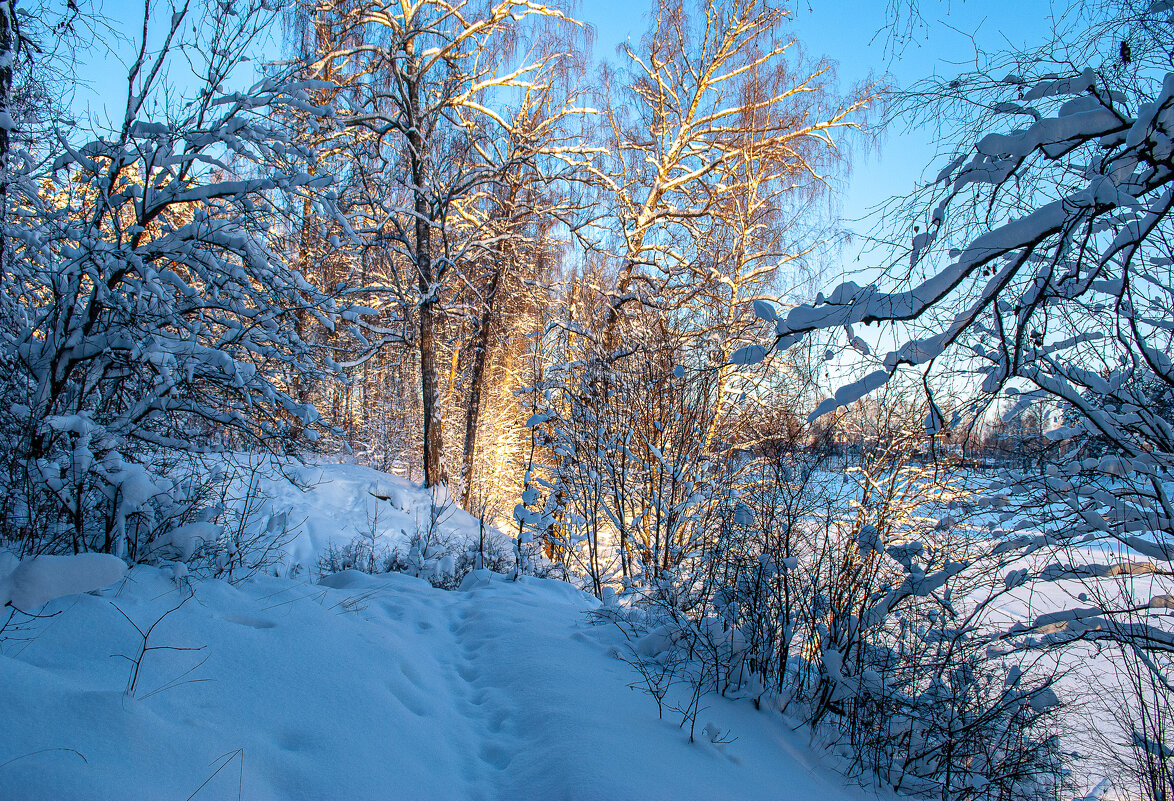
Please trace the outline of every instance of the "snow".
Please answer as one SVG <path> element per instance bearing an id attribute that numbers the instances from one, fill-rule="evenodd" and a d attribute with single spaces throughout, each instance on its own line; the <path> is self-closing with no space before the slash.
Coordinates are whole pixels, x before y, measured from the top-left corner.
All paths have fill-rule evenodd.
<path id="1" fill-rule="evenodd" d="M 162 556 L 166 549 L 171 548 L 175 550 L 174 555 L 182 561 L 187 561 L 201 545 L 215 543 L 221 532 L 221 527 L 209 522 L 196 522 L 189 524 L 183 525 L 171 530 L 152 543 L 152 553 Z"/>
<path id="2" fill-rule="evenodd" d="M 240 797 L 251 799 L 502 798 L 774 799 L 778 797 L 844 799 L 855 797 L 821 766 L 778 714 L 715 698 L 703 714 L 709 731 L 731 732 L 733 744 L 690 743 L 674 722 L 658 720 L 652 700 L 628 686 L 637 678 L 628 665 L 609 654 L 623 639 L 614 628 L 592 625 L 584 615 L 596 601 L 561 582 L 528 578 L 515 582 L 485 571 L 472 574 L 459 591 L 447 592 L 400 573 L 374 576 L 347 570 L 313 585 L 269 576 L 235 586 L 217 580 L 192 583 L 194 597 L 161 622 L 152 634 L 152 645 L 202 649 L 149 651 L 134 694 L 123 693 L 130 665 L 110 654 L 136 655 L 141 639 L 119 610 L 144 629 L 191 593 L 165 570 L 138 566 L 110 597 L 80 596 L 20 648 L 6 647 L 0 658 L 0 701 L 10 722 L 0 740 L 0 797 L 74 799 L 129 797 L 186 798 L 206 781 L 196 798 Z"/>
<path id="3" fill-rule="evenodd" d="M 455 505 L 442 488 L 431 492 L 403 478 L 354 464 L 315 463 L 301 464 L 293 461 L 236 454 L 219 463 L 218 457 L 208 457 L 208 469 L 223 471 L 228 480 L 226 498 L 250 533 L 275 527 L 285 529 L 285 541 L 277 569 L 282 573 L 306 573 L 312 580 L 318 576 L 319 560 L 333 548 L 345 547 L 357 539 L 373 543 L 377 551 L 407 550 L 414 535 L 436 528 L 447 541 L 469 543 L 479 540 L 481 522 Z M 200 540 L 212 536 L 211 528 L 200 523 L 169 532 L 152 544 L 155 549 L 171 545 L 181 550 L 197 547 Z M 251 487 L 255 500 L 249 505 L 243 500 Z"/>
<path id="4" fill-rule="evenodd" d="M 0 551 L 0 586 L 24 603 L 49 601 L 38 616 L 0 634 L 0 702 L 7 723 L 0 731 L 0 798 L 241 798 L 257 801 L 296 799 L 739 799 L 814 798 L 837 801 L 877 796 L 850 789 L 775 707 L 706 697 L 693 744 L 676 720 L 658 719 L 655 701 L 637 688 L 640 675 L 618 655 L 627 644 L 622 631 L 587 616 L 600 602 L 563 582 L 474 571 L 452 592 L 400 573 L 374 575 L 348 570 L 323 577 L 305 570 L 257 576 L 235 583 L 188 575 L 174 565 L 135 566 L 123 578 L 121 561 L 109 556 L 39 557 L 16 564 Z M 388 529 L 405 527 L 430 508 L 431 494 L 403 480 L 352 465 L 311 466 L 315 485 L 270 486 L 269 515 L 281 509 L 305 522 L 293 545 L 306 557 L 368 525 L 369 503 L 384 505 Z M 441 525 L 458 537 L 473 518 L 453 511 Z M 173 536 L 177 548 L 200 528 Z"/>
<path id="5" fill-rule="evenodd" d="M 21 611 L 30 612 L 58 598 L 96 590 L 119 581 L 127 571 L 124 561 L 108 554 L 84 553 L 75 555 L 45 555 L 26 558 L 16 565 L 10 574 L 0 580 L 0 606 L 10 605 Z"/>
<path id="6" fill-rule="evenodd" d="M 753 300 L 753 307 L 755 314 L 759 319 L 770 322 L 777 320 L 777 311 L 771 303 L 763 300 Z"/>

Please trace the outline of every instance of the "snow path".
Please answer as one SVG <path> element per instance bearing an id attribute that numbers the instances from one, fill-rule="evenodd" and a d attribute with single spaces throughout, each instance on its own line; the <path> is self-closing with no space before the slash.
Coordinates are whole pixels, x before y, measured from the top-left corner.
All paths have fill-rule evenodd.
<path id="1" fill-rule="evenodd" d="M 181 594 L 164 570 L 141 567 L 103 596 L 73 596 L 48 607 L 59 614 L 0 644 L 0 799 L 15 801 L 109 798 L 349 801 L 412 799 L 581 801 L 750 799 L 844 801 L 865 796 L 842 789 L 841 779 L 825 767 L 777 714 L 756 711 L 749 703 L 712 699 L 698 723 L 713 721 L 738 739 L 730 745 L 692 744 L 674 720 L 658 720 L 653 700 L 628 686 L 638 677 L 628 665 L 608 654 L 623 638 L 614 627 L 592 625 L 584 614 L 596 601 L 561 582 L 527 579 L 515 583 L 485 572 L 469 579 L 462 591 L 446 592 L 404 575 L 335 574 L 318 585 L 267 577 L 235 586 L 216 581 L 194 582 L 195 596 L 158 624 L 146 659 L 134 694 L 125 694 L 130 665 L 116 654 L 136 654 L 142 642 L 118 609 L 144 627 L 178 604 Z"/>
<path id="2" fill-rule="evenodd" d="M 489 790 L 500 783 L 499 773 L 507 769 L 519 748 L 517 732 L 505 730 L 511 711 L 509 700 L 492 683 L 486 661 L 487 648 L 494 635 L 489 623 L 490 615 L 473 607 L 463 606 L 456 609 L 450 631 L 456 639 L 455 672 L 462 684 L 458 691 L 463 700 L 475 743 L 469 754 L 475 754 L 478 761 L 470 774 L 470 799 L 491 798 Z"/>

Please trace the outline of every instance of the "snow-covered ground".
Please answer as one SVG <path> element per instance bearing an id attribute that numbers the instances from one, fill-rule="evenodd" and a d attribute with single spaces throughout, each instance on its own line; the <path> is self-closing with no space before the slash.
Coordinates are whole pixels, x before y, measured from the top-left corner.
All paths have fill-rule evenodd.
<path id="1" fill-rule="evenodd" d="M 777 712 L 756 709 L 748 702 L 710 698 L 698 719 L 698 732 L 711 721 L 732 743 L 694 742 L 673 721 L 658 719 L 654 700 L 630 686 L 640 677 L 614 653 L 624 642 L 618 628 L 593 624 L 587 614 L 598 602 L 567 584 L 530 577 L 514 581 L 483 570 L 470 575 L 458 590 L 444 592 L 413 576 L 346 571 L 325 577 L 257 575 L 241 583 L 177 576 L 171 567 L 140 566 L 100 592 L 62 597 L 0 635 L 0 800 L 20 801 L 110 798 L 189 799 L 641 799 L 813 799 L 840 801 L 874 795 L 848 788 Z M 372 487 L 396 494 L 404 524 L 413 521 L 420 491 L 362 468 L 330 468 L 318 488 L 291 497 L 314 528 L 301 540 L 306 561 L 334 537 L 348 542 L 365 524 Z"/>
<path id="2" fill-rule="evenodd" d="M 220 515 L 229 529 L 244 529 L 246 539 L 257 534 L 262 540 L 274 532 L 280 541 L 280 553 L 272 553 L 268 569 L 281 573 L 307 574 L 312 581 L 319 573 L 319 560 L 333 549 L 344 548 L 358 542 L 361 548 L 373 548 L 376 554 L 399 550 L 406 553 L 414 536 L 444 540 L 444 546 L 471 545 L 480 536 L 480 522 L 457 506 L 441 488 L 431 492 L 403 478 L 354 464 L 302 463 L 237 453 L 229 457 L 208 457 L 203 471 L 219 476 L 220 488 L 204 501 L 226 507 L 229 513 Z M 276 519 L 280 531 L 269 524 Z"/>

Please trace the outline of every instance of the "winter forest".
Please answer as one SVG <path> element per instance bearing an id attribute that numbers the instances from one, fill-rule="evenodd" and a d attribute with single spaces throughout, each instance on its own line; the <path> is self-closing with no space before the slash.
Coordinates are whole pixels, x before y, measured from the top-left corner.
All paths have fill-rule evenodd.
<path id="1" fill-rule="evenodd" d="M 1163 801 L 1174 798 L 1174 1 L 1044 0 L 1040 18 L 1005 0 L 630 0 L 634 30 L 613 40 L 607 0 L 0 0 L 0 799 L 869 799 Z M 864 209 L 850 176 L 876 157 L 902 163 Z M 874 14 L 866 54 L 837 35 Z M 952 52 L 918 74 L 919 53 L 939 53 L 948 30 Z"/>

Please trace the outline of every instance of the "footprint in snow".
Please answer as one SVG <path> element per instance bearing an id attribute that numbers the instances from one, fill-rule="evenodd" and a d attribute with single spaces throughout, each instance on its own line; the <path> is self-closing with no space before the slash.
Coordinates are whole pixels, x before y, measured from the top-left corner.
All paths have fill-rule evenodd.
<path id="1" fill-rule="evenodd" d="M 487 720 L 487 729 L 493 734 L 501 733 L 505 727 L 505 723 L 508 718 L 508 713 L 504 710 L 499 710 L 492 713 Z"/>
<path id="2" fill-rule="evenodd" d="M 405 662 L 400 664 L 401 671 L 410 683 L 418 688 L 421 688 L 421 679 L 417 671 L 412 666 Z"/>
<path id="3" fill-rule="evenodd" d="M 509 766 L 512 760 L 512 756 L 504 747 L 491 743 L 483 746 L 480 753 L 481 758 L 483 761 L 499 770 L 504 770 Z"/>
<path id="4" fill-rule="evenodd" d="M 224 618 L 224 621 L 255 629 L 266 629 L 275 628 L 277 624 L 271 621 L 247 616 L 232 615 Z"/>

